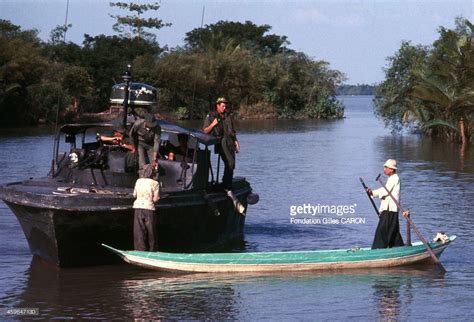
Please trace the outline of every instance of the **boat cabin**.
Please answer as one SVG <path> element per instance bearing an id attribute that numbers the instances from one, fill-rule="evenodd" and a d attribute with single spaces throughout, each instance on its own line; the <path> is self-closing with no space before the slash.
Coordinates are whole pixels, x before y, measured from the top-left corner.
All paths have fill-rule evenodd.
<path id="1" fill-rule="evenodd" d="M 133 188 L 138 176 L 138 164 L 136 154 L 128 150 L 120 142 L 103 142 L 100 137 L 105 136 L 112 137 L 112 132 L 120 127 L 114 124 L 69 124 L 61 127 L 56 136 L 54 143 L 54 158 L 50 176 L 69 183 L 88 186 Z M 214 182 L 214 176 L 211 164 L 211 147 L 219 142 L 215 137 L 205 134 L 200 131 L 186 128 L 162 120 L 159 121 L 162 131 L 159 155 L 159 165 L 158 174 L 163 190 L 168 192 L 195 189 L 206 189 L 208 185 Z M 176 150 L 180 148 L 178 137 L 187 137 L 186 153 L 177 156 Z M 175 152 L 174 158 L 170 158 L 171 152 Z M 128 133 L 124 132 L 126 138 Z"/>

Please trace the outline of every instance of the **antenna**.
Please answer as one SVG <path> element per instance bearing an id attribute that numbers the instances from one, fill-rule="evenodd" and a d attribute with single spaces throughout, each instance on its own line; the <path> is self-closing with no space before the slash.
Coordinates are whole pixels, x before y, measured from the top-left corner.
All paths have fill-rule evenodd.
<path id="1" fill-rule="evenodd" d="M 203 6 L 202 14 L 201 25 L 201 29 L 203 26 L 204 18 L 205 10 L 205 6 Z"/>
<path id="2" fill-rule="evenodd" d="M 129 93 L 131 82 L 132 77 L 131 76 L 131 64 L 127 65 L 127 69 L 124 73 L 122 77 L 123 80 L 125 84 L 124 91 L 123 112 L 123 116 L 122 123 L 123 129 L 126 129 L 127 121 L 127 113 L 129 101 L 129 97 L 130 93 Z"/>
<path id="3" fill-rule="evenodd" d="M 196 79 L 194 80 L 193 89 L 193 93 L 191 107 L 189 112 L 189 116 L 191 120 L 193 110 L 194 110 L 195 95 L 196 85 Z M 205 10 L 205 6 L 203 5 L 202 15 L 201 22 L 201 30 L 203 27 L 204 18 Z M 197 72 L 196 73 L 197 75 Z"/>
<path id="4" fill-rule="evenodd" d="M 67 41 L 66 40 L 66 37 L 68 21 L 68 14 L 69 4 L 69 0 L 67 0 L 66 14 L 65 17 L 64 29 L 63 42 Z"/>

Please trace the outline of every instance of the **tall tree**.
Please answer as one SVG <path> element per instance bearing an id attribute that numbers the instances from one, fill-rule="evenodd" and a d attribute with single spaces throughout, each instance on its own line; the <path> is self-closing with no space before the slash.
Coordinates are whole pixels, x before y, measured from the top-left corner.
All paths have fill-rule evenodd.
<path id="1" fill-rule="evenodd" d="M 164 27 L 171 26 L 171 23 L 164 23 L 163 20 L 156 18 L 146 18 L 142 16 L 149 11 L 158 11 L 160 7 L 159 3 L 157 2 L 150 4 L 143 4 L 131 2 L 130 3 L 124 2 L 110 2 L 110 6 L 119 8 L 119 9 L 128 11 L 133 15 L 114 15 L 110 14 L 110 17 L 114 18 L 116 21 L 112 29 L 124 37 L 132 38 L 136 37 L 151 40 L 155 40 L 156 36 L 144 29 L 154 29 L 158 30 Z"/>
<path id="2" fill-rule="evenodd" d="M 424 108 L 432 118 L 422 124 L 422 129 L 429 130 L 438 127 L 444 127 L 447 134 L 452 136 L 451 130 L 460 137 L 460 141 L 464 146 L 468 141 L 472 131 L 471 126 L 474 110 L 474 57 L 473 38 L 474 26 L 468 21 L 458 21 L 458 30 L 464 30 L 464 34 L 451 30 L 440 28 L 440 39 L 435 42 L 433 51 L 426 70 L 419 72 L 410 95 L 420 100 Z"/>
<path id="3" fill-rule="evenodd" d="M 414 73 L 415 69 L 422 69 L 425 64 L 429 52 L 428 47 L 419 45 L 413 45 L 409 42 L 405 41 L 395 55 L 387 58 L 388 66 L 385 70 L 385 80 L 377 87 L 374 101 L 376 108 L 376 114 L 384 121 L 386 125 L 394 131 L 401 131 L 408 123 L 406 123 L 409 113 L 422 115 L 420 112 L 421 105 L 408 94 L 411 89 L 416 78 Z"/>
<path id="4" fill-rule="evenodd" d="M 38 39 L 36 30 L 28 30 L 22 31 L 20 26 L 17 26 L 6 20 L 0 20 L 0 119 L 2 123 L 12 124 L 16 122 L 23 123 L 32 121 L 30 111 L 30 104 L 27 99 L 29 86 L 40 81 L 46 66 L 46 61 L 41 55 L 40 40 Z"/>
<path id="5" fill-rule="evenodd" d="M 122 75 L 125 67 L 135 59 L 143 55 L 157 56 L 161 50 L 156 42 L 148 41 L 141 38 L 135 38 L 131 39 L 114 36 L 113 37 L 102 35 L 93 37 L 85 34 L 82 52 L 82 66 L 86 69 L 93 81 L 93 85 L 97 93 L 99 103 L 97 107 L 101 111 L 107 104 L 109 97 L 111 86 L 121 81 L 120 75 Z"/>
<path id="6" fill-rule="evenodd" d="M 53 61 L 63 63 L 75 65 L 81 64 L 81 50 L 80 46 L 72 42 L 65 42 L 65 33 L 73 26 L 70 24 L 66 25 L 59 25 L 54 28 L 50 33 L 50 38 L 48 42 L 43 44 L 43 55 Z"/>
<path id="7" fill-rule="evenodd" d="M 452 30 L 440 26 L 439 30 L 440 36 L 431 47 L 413 46 L 405 42 L 396 55 L 390 58 L 391 65 L 386 71 L 386 80 L 378 87 L 375 102 L 378 114 L 394 129 L 399 129 L 408 126 L 421 131 L 430 136 L 447 137 L 453 140 L 458 139 L 464 145 L 469 141 L 473 134 L 474 108 L 474 42 L 473 38 L 474 26 L 467 20 L 458 17 L 456 21 L 456 29 Z"/>
<path id="8" fill-rule="evenodd" d="M 208 49 L 211 44 L 217 50 L 222 50 L 231 39 L 235 44 L 251 50 L 263 52 L 268 52 L 275 54 L 284 50 L 289 43 L 286 36 L 281 36 L 273 34 L 264 35 L 271 30 L 271 26 L 267 25 L 258 26 L 248 20 L 244 23 L 228 21 L 220 21 L 214 24 L 208 25 L 202 28 L 197 28 L 187 33 L 185 40 L 187 48 L 191 50 L 201 50 Z"/>

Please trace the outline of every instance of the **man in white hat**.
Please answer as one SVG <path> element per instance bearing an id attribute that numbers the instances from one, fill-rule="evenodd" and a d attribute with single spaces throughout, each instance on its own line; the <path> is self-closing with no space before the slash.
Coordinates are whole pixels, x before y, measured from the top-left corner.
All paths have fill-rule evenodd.
<path id="1" fill-rule="evenodd" d="M 373 197 L 377 197 L 381 199 L 380 209 L 379 207 L 380 216 L 379 221 L 374 238 L 372 249 L 397 247 L 400 246 L 404 246 L 403 240 L 400 233 L 398 212 L 399 210 L 397 205 L 387 192 L 383 186 L 381 188 L 374 190 L 367 188 L 367 192 Z M 396 174 L 397 168 L 397 162 L 393 159 L 388 159 L 384 165 L 384 174 L 388 176 L 386 187 L 391 193 L 394 198 L 399 202 L 400 200 L 400 177 Z"/>

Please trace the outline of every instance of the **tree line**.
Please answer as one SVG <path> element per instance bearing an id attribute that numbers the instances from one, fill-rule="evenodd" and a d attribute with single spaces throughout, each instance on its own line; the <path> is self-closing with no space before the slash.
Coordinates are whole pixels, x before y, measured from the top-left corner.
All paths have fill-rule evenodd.
<path id="1" fill-rule="evenodd" d="M 474 42 L 473 35 L 474 27 L 468 19 L 456 18 L 454 30 L 443 27 L 439 27 L 439 37 L 431 46 L 413 45 L 409 42 L 403 42 L 399 50 L 392 56 L 388 58 L 388 66 L 385 70 L 385 80 L 377 86 L 375 99 L 376 113 L 385 121 L 386 125 L 396 131 L 406 128 L 419 132 L 431 137 L 443 138 L 449 140 L 459 142 L 464 145 L 473 141 L 474 121 Z"/>
<path id="2" fill-rule="evenodd" d="M 336 94 L 339 95 L 374 95 L 375 93 L 375 85 L 362 84 L 352 85 L 344 84 L 337 87 Z"/>
<path id="3" fill-rule="evenodd" d="M 85 34 L 81 45 L 64 41 L 66 32 L 72 25 L 59 26 L 52 30 L 49 41 L 39 40 L 37 30 L 25 30 L 7 20 L 0 20 L 0 122 L 4 124 L 34 124 L 40 122 L 68 122 L 85 112 L 98 112 L 107 109 L 111 86 L 119 82 L 127 64 L 131 64 L 134 80 L 150 84 L 159 89 L 159 111 L 165 111 L 177 117 L 195 119 L 204 117 L 208 113 L 217 97 L 225 96 L 231 101 L 233 112 L 242 118 L 266 117 L 279 118 L 343 118 L 344 108 L 336 98 L 336 89 L 345 78 L 341 72 L 331 69 L 328 62 L 313 59 L 305 54 L 288 48 L 289 42 L 286 36 L 270 34 L 271 25 L 256 25 L 250 21 L 242 22 L 223 21 L 192 30 L 186 34 L 184 46 L 170 49 L 160 45 L 152 33 L 147 32 L 146 28 L 160 29 L 171 25 L 156 18 L 142 18 L 147 10 L 157 11 L 160 5 L 141 5 L 118 2 L 110 5 L 130 12 L 134 15 L 110 15 L 117 21 L 112 28 L 120 34 L 112 36 L 101 35 L 93 36 Z"/>

